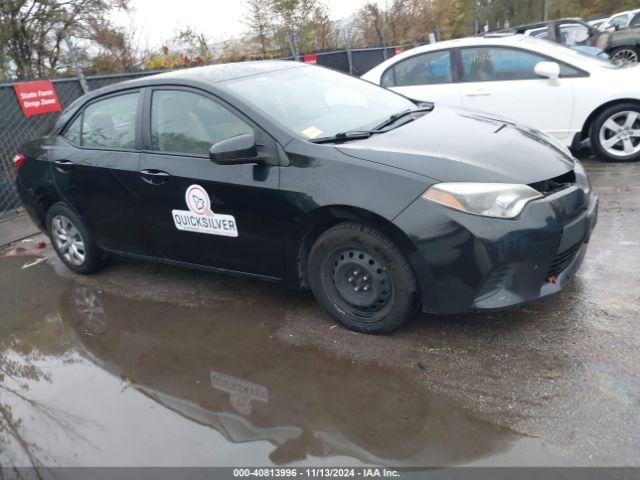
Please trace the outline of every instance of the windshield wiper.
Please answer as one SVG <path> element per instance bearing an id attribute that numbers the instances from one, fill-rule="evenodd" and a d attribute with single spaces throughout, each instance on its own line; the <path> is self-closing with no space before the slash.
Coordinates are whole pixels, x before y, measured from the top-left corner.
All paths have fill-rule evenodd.
<path id="1" fill-rule="evenodd" d="M 364 139 L 368 138 L 373 135 L 381 132 L 366 130 L 356 130 L 350 131 L 340 132 L 332 136 L 328 136 L 308 140 L 312 143 L 332 143 L 334 142 Z"/>
<path id="2" fill-rule="evenodd" d="M 414 109 L 409 109 L 393 114 L 387 119 L 383 122 L 372 129 L 374 131 L 379 131 L 391 125 L 401 118 L 414 113 L 427 112 L 432 111 L 434 107 L 433 104 L 426 104 Z"/>
<path id="3" fill-rule="evenodd" d="M 423 103 L 417 108 L 405 110 L 394 114 L 377 126 L 370 130 L 356 130 L 341 132 L 331 136 L 322 137 L 308 140 L 312 143 L 331 143 L 345 141 L 364 139 L 368 138 L 375 134 L 383 133 L 391 129 L 385 129 L 396 122 L 400 119 L 411 114 L 428 112 L 433 110 L 433 104 Z M 402 124 L 407 123 L 414 119 L 410 119 Z"/>

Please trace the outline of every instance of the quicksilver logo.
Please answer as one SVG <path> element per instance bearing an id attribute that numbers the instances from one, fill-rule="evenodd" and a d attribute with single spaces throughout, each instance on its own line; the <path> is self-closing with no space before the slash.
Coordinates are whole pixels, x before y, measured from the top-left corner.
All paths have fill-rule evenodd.
<path id="1" fill-rule="evenodd" d="M 214 213 L 211 209 L 210 199 L 205 189 L 198 185 L 191 185 L 187 190 L 185 194 L 185 200 L 189 210 L 172 210 L 172 215 L 175 226 L 178 230 L 233 237 L 238 237 L 238 231 L 235 218 L 231 215 Z"/>

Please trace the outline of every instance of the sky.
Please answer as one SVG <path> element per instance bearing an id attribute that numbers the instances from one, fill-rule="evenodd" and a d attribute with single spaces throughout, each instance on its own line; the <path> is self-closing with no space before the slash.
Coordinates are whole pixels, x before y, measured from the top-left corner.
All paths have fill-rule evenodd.
<path id="1" fill-rule="evenodd" d="M 213 41 L 222 41 L 234 36 L 238 36 L 247 30 L 242 22 L 246 12 L 245 1 L 238 0 L 130 0 L 130 4 L 133 9 L 130 20 L 126 15 L 118 14 L 115 18 L 118 23 L 134 28 L 142 48 L 155 48 L 160 47 L 163 41 L 171 38 L 173 34 L 187 27 L 192 27 L 198 32 L 202 32 Z M 324 0 L 324 4 L 328 7 L 333 20 L 340 20 L 349 16 L 367 1 L 365 0 Z"/>

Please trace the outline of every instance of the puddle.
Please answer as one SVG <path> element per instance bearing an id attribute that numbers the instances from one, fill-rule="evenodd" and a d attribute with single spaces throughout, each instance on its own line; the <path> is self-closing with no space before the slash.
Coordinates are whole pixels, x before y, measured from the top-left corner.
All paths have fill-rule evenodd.
<path id="1" fill-rule="evenodd" d="M 57 276 L 47 262 L 21 269 L 35 257 L 3 258 L 0 267 L 0 396 L 1 418 L 0 457 L 4 465 L 178 465 L 217 465 L 382 464 L 392 466 L 414 466 L 462 464 L 497 455 L 511 446 L 518 435 L 476 418 L 444 397 L 428 394 L 401 369 L 341 358 L 312 347 L 284 343 L 277 337 L 286 313 L 266 296 L 248 304 L 232 297 L 219 299 L 213 306 L 189 307 L 166 302 L 132 298 L 78 284 L 74 280 Z"/>

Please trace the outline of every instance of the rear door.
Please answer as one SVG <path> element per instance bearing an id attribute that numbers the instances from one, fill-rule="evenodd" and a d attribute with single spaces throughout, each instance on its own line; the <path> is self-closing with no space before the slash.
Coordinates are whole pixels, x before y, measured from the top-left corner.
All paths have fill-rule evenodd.
<path id="1" fill-rule="evenodd" d="M 103 248 L 131 253 L 146 254 L 150 246 L 135 212 L 137 201 L 136 185 L 139 181 L 138 176 L 140 154 L 137 148 L 139 140 L 137 121 L 142 105 L 141 100 L 142 96 L 140 90 L 129 90 L 98 98 L 87 105 L 76 115 L 58 138 L 51 157 L 55 183 L 63 199 L 80 215 L 98 244 Z"/>
<path id="2" fill-rule="evenodd" d="M 456 106 L 461 105 L 460 85 L 456 83 L 455 73 L 452 67 L 451 50 L 446 49 L 433 52 L 418 54 L 398 62 L 386 70 L 381 77 L 381 86 L 389 88 L 415 100 L 439 102 L 445 104 Z"/>
<path id="3" fill-rule="evenodd" d="M 145 136 L 145 150 L 142 155 L 140 169 L 141 214 L 142 220 L 155 240 L 158 256 L 169 260 L 281 278 L 283 274 L 283 209 L 279 208 L 278 167 L 252 164 L 218 165 L 209 159 L 208 153 L 212 144 L 253 130 L 260 154 L 277 158 L 276 142 L 247 118 L 215 97 L 199 90 L 176 87 L 156 87 L 148 89 L 146 94 L 144 126 Z"/>
<path id="4" fill-rule="evenodd" d="M 553 60 L 535 53 L 517 48 L 505 47 L 466 47 L 458 50 L 456 59 L 459 63 L 463 107 L 484 111 L 512 119 L 518 122 L 546 132 L 559 139 L 566 139 L 571 133 L 571 124 L 574 105 L 574 81 L 583 73 L 561 62 L 561 77 L 553 80 L 539 77 L 534 71 L 535 65 L 540 62 Z"/>

